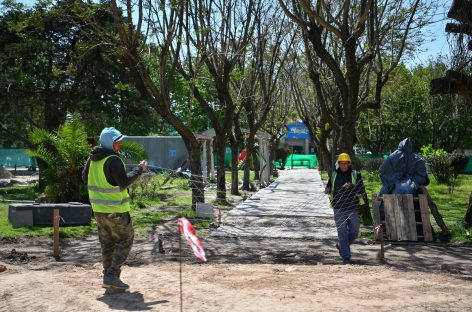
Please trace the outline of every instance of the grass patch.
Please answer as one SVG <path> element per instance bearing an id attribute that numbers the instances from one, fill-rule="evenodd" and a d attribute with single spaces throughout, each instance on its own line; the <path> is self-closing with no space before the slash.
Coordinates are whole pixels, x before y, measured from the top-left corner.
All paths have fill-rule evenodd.
<path id="1" fill-rule="evenodd" d="M 170 186 L 170 188 L 162 189 L 159 187 L 153 188 L 156 185 L 160 186 L 166 178 L 166 174 L 153 176 L 156 181 L 147 181 L 148 185 L 139 185 L 135 190 L 135 195 L 131 203 L 131 214 L 135 230 L 138 235 L 143 234 L 156 225 L 173 216 L 185 216 L 191 219 L 196 218 L 195 213 L 191 208 L 192 199 L 188 179 L 181 177 L 175 179 L 171 182 L 167 182 L 165 186 Z M 2 202 L 2 200 L 34 200 L 39 194 L 34 186 L 0 188 L 0 237 L 11 238 L 25 236 L 53 236 L 53 227 L 42 227 L 34 226 L 13 228 L 8 220 L 8 207 L 11 202 Z M 60 226 L 60 237 L 84 237 L 96 230 L 96 226 L 95 219 L 93 218 L 90 226 Z M 204 222 L 198 222 L 203 227 L 209 226 Z M 178 211 L 184 209 L 182 213 Z M 168 209 L 162 207 L 169 207 Z"/>
<path id="2" fill-rule="evenodd" d="M 230 182 L 232 177 L 231 171 L 225 171 L 225 181 Z M 239 181 L 243 181 L 244 175 L 244 169 L 240 169 L 239 171 L 238 169 L 238 177 Z M 254 181 L 255 177 L 255 173 L 252 169 L 250 172 L 250 181 Z"/>
<path id="3" fill-rule="evenodd" d="M 189 207 L 180 212 L 179 215 L 180 217 L 184 217 L 188 219 L 195 219 L 196 217 L 196 212 L 190 207 Z"/>
<path id="4" fill-rule="evenodd" d="M 176 212 L 174 211 L 163 211 L 147 210 L 145 211 L 133 212 L 132 215 L 133 226 L 137 234 L 143 234 L 147 232 L 151 228 L 157 224 L 161 223 L 166 219 L 172 216 L 175 216 Z"/>
<path id="5" fill-rule="evenodd" d="M 20 201 L 25 200 L 34 200 L 38 197 L 38 193 L 36 185 L 26 185 L 24 186 L 12 186 L 1 188 L 0 189 L 0 201 L 5 200 L 16 200 Z"/>
<path id="6" fill-rule="evenodd" d="M 180 206 L 191 207 L 192 203 L 192 199 L 191 195 L 187 195 L 189 196 L 184 196 L 174 197 L 170 202 L 169 200 L 169 205 L 174 206 Z"/>

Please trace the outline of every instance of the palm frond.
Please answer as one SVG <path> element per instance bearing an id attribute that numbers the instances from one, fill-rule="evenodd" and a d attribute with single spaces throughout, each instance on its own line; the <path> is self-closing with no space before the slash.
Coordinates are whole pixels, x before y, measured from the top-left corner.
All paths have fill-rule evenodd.
<path id="1" fill-rule="evenodd" d="M 39 158 L 45 162 L 48 166 L 48 167 L 55 166 L 58 162 L 58 160 L 57 155 L 54 154 L 43 146 L 39 145 L 35 150 L 29 150 L 26 152 L 30 157 L 34 157 Z"/>
<path id="2" fill-rule="evenodd" d="M 143 146 L 137 143 L 129 141 L 124 140 L 123 142 L 122 140 L 122 153 L 125 158 L 135 162 L 139 162 L 139 161 L 147 159 L 147 154 Z"/>
<path id="3" fill-rule="evenodd" d="M 57 140 L 57 135 L 53 133 L 51 133 L 44 129 L 39 128 L 35 128 L 29 135 L 30 141 L 34 144 L 43 144 L 48 142 L 54 145 Z"/>
<path id="4" fill-rule="evenodd" d="M 30 138 L 37 146 L 35 149 L 28 151 L 28 155 L 42 159 L 46 162 L 47 167 L 44 172 L 48 185 L 45 191 L 48 199 L 52 202 L 73 201 L 79 201 L 84 194 L 86 194 L 86 190 L 81 179 L 81 175 L 82 167 L 86 160 L 90 150 L 90 146 L 87 142 L 87 135 L 84 127 L 78 116 L 72 115 L 67 117 L 67 122 L 58 129 L 57 134 L 48 132 L 43 129 L 35 129 L 30 134 Z"/>

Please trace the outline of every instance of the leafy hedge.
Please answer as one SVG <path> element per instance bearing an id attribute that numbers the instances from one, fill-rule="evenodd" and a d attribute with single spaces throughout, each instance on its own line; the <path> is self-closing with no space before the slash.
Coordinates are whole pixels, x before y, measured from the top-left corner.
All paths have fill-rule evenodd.
<path id="1" fill-rule="evenodd" d="M 431 172 L 438 183 L 450 184 L 452 182 L 456 179 L 459 173 L 464 171 L 467 165 L 468 157 L 463 155 L 453 154 L 448 154 L 442 155 L 427 156 L 426 160 L 429 166 Z"/>
<path id="2" fill-rule="evenodd" d="M 440 184 L 446 184 L 449 188 L 449 192 L 452 193 L 457 183 L 456 182 L 458 175 L 466 169 L 468 161 L 468 157 L 463 155 L 455 154 L 451 154 L 441 149 L 433 149 L 430 143 L 430 145 L 422 147 L 421 150 L 422 154 L 426 161 L 428 165 L 430 173 L 434 176 L 435 180 Z"/>

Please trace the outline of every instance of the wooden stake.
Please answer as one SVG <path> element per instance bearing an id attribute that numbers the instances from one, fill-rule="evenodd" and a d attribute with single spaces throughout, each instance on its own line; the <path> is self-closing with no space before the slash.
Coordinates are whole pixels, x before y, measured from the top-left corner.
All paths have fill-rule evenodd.
<path id="1" fill-rule="evenodd" d="M 53 225 L 54 229 L 53 240 L 53 255 L 55 259 L 58 259 L 59 257 L 59 209 L 54 209 L 53 218 Z"/>
<path id="2" fill-rule="evenodd" d="M 158 249 L 160 253 L 165 253 L 165 251 L 163 245 L 163 236 L 162 234 L 158 234 L 157 236 L 158 240 Z"/>
<path id="3" fill-rule="evenodd" d="M 382 261 L 386 260 L 385 259 L 385 251 L 384 244 L 383 231 L 383 227 L 381 223 L 379 226 L 379 230 L 380 248 L 381 246 L 380 251 L 378 255 L 378 259 Z"/>

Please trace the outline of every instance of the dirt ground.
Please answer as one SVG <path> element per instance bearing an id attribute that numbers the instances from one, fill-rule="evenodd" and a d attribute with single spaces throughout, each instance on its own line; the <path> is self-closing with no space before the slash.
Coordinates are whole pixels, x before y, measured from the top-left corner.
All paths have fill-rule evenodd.
<path id="1" fill-rule="evenodd" d="M 378 243 L 362 240 L 353 246 L 355 265 L 341 266 L 333 242 L 255 239 L 213 238 L 205 231 L 200 231 L 209 262 L 201 264 L 192 254 L 186 243 L 180 241 L 176 229 L 176 220 L 170 220 L 167 224 L 156 230 L 164 234 L 163 243 L 164 253 L 160 253 L 155 235 L 135 239 L 132 252 L 122 274 L 123 280 L 132 286 L 128 292 L 107 291 L 101 287 L 100 252 L 96 235 L 82 240 L 62 241 L 61 258 L 57 262 L 52 256 L 51 241 L 43 239 L 24 238 L 20 240 L 2 240 L 0 247 L 0 263 L 7 269 L 0 273 L 0 311 L 193 311 L 443 311 L 470 311 L 472 304 L 472 245 L 416 244 L 388 244 L 384 262 L 380 262 L 377 258 L 379 248 Z"/>

